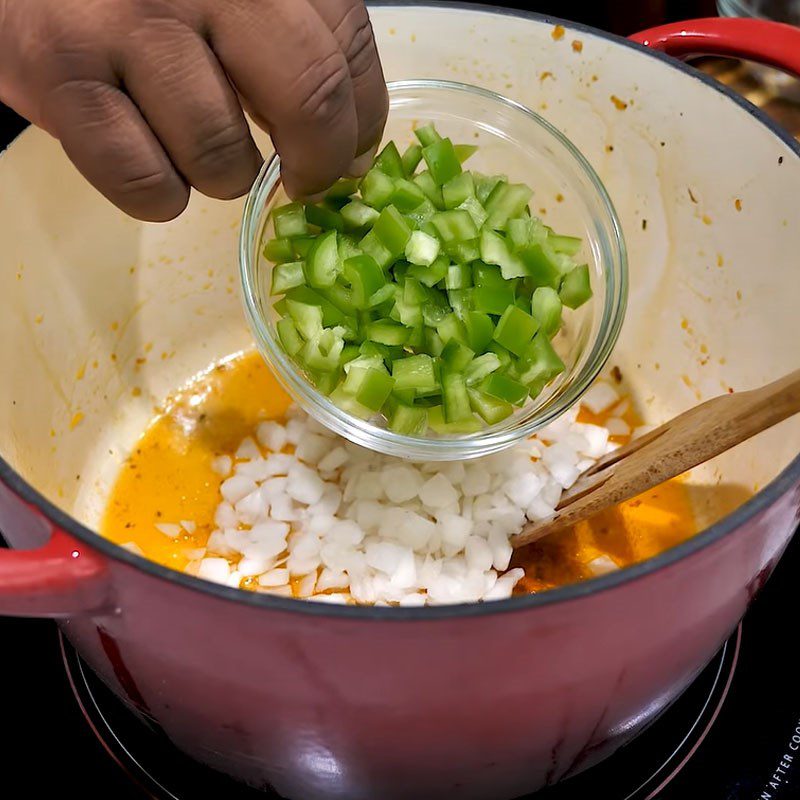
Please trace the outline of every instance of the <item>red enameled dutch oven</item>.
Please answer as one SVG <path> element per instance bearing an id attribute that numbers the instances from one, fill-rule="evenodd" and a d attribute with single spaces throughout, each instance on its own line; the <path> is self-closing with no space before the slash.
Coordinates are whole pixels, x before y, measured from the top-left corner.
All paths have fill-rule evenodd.
<path id="1" fill-rule="evenodd" d="M 30 128 L 0 157 L 0 528 L 14 549 L 0 552 L 0 613 L 55 617 L 79 652 L 136 714 L 154 719 L 186 753 L 257 787 L 271 786 L 288 798 L 512 798 L 560 780 L 598 762 L 634 736 L 678 696 L 731 632 L 774 567 L 798 522 L 800 503 L 800 426 L 792 420 L 691 475 L 692 493 L 703 533 L 653 560 L 582 584 L 487 605 L 410 609 L 336 607 L 240 592 L 170 571 L 115 546 L 94 533 L 110 481 L 159 400 L 207 363 L 250 343 L 236 291 L 236 239 L 242 205 L 195 197 L 183 218 L 164 226 L 144 225 L 123 217 L 86 185 L 50 138 Z M 750 388 L 797 368 L 800 147 L 746 101 L 677 59 L 701 53 L 744 56 L 800 74 L 800 30 L 754 20 L 701 20 L 660 28 L 625 40 L 574 24 L 509 11 L 425 2 L 378 4 L 372 13 L 388 79 L 443 77 L 492 88 L 542 113 L 580 148 L 603 179 L 622 219 L 631 259 L 629 315 L 614 357 L 649 419 L 654 423 L 726 388 Z"/>

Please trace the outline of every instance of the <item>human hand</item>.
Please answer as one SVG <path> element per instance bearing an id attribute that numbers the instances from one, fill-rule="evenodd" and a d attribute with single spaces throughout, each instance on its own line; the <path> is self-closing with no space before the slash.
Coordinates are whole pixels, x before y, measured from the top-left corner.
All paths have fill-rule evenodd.
<path id="1" fill-rule="evenodd" d="M 291 196 L 308 196 L 322 191 L 344 174 L 359 174 L 370 161 L 370 151 L 382 134 L 388 107 L 386 87 L 363 0 L 0 0 L 0 100 L 59 139 L 72 162 L 95 187 L 126 213 L 143 220 L 164 221 L 179 215 L 188 201 L 190 186 L 214 198 L 233 198 L 248 191 L 263 160 L 248 130 L 243 108 L 270 133 L 281 159 L 284 185 Z"/>

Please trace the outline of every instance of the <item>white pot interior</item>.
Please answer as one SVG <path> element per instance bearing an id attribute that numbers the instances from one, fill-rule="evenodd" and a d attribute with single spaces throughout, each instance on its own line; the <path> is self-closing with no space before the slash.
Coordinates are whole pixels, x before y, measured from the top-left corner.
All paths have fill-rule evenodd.
<path id="1" fill-rule="evenodd" d="M 628 318 L 611 363 L 619 366 L 646 422 L 657 423 L 704 398 L 765 383 L 797 367 L 796 307 L 800 307 L 797 254 L 800 250 L 797 189 L 800 184 L 800 158 L 746 109 L 698 79 L 638 51 L 597 36 L 569 30 L 557 41 L 551 24 L 477 11 L 413 8 L 377 8 L 373 15 L 388 80 L 434 77 L 484 85 L 540 112 L 575 143 L 602 177 L 622 220 L 629 250 L 631 287 Z M 0 288 L 4 311 L 0 319 L 0 453 L 28 482 L 86 524 L 95 525 L 114 474 L 158 406 L 169 393 L 218 358 L 251 345 L 239 301 L 237 242 L 242 203 L 212 202 L 196 194 L 182 218 L 168 225 L 144 225 L 124 217 L 82 180 L 53 140 L 39 130 L 28 130 L 0 159 Z M 693 473 L 701 524 L 724 515 L 733 501 L 768 484 L 798 454 L 800 420 L 792 420 Z"/>

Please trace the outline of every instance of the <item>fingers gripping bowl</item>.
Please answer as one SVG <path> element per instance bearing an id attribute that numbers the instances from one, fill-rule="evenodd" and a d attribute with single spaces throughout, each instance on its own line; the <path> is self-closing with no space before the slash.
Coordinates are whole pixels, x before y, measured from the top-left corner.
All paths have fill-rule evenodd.
<path id="1" fill-rule="evenodd" d="M 577 149 L 555 128 L 525 107 L 487 90 L 448 81 L 401 81 L 390 85 L 390 111 L 385 140 L 395 140 L 401 149 L 414 140 L 414 127 L 432 121 L 444 136 L 479 148 L 468 166 L 488 175 L 506 174 L 512 182 L 521 181 L 533 188 L 532 213 L 546 205 L 547 223 L 556 230 L 582 239 L 581 260 L 588 264 L 594 297 L 570 315 L 552 343 L 567 369 L 536 397 L 502 421 L 470 433 L 437 435 L 431 429 L 410 435 L 391 430 L 380 415 L 368 420 L 352 415 L 319 391 L 287 354 L 275 327 L 279 319 L 270 290 L 273 265 L 262 250 L 274 231 L 270 213 L 287 201 L 280 184 L 280 159 L 276 156 L 265 164 L 246 202 L 240 242 L 240 265 L 246 313 L 260 351 L 292 398 L 317 421 L 353 442 L 387 454 L 425 460 L 455 460 L 492 454 L 527 438 L 575 404 L 597 376 L 610 355 L 621 328 L 627 300 L 627 260 L 619 219 L 599 178 Z"/>

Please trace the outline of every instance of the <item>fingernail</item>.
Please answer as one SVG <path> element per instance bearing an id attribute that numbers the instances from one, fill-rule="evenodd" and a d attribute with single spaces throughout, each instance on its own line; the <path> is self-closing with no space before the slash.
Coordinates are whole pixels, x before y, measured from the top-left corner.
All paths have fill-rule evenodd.
<path id="1" fill-rule="evenodd" d="M 364 176 L 371 166 L 377 152 L 378 147 L 377 143 L 367 151 L 353 160 L 350 166 L 346 171 L 347 177 L 355 178 L 359 178 Z"/>
<path id="2" fill-rule="evenodd" d="M 305 203 L 315 204 L 320 203 L 326 196 L 326 192 L 320 192 L 318 193 L 304 196 Z"/>

